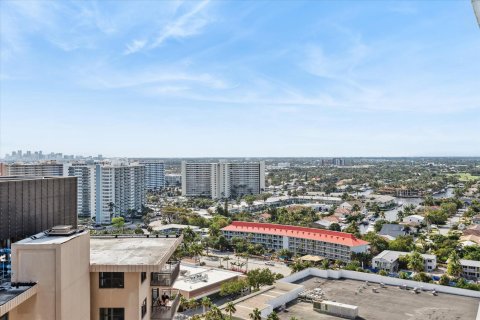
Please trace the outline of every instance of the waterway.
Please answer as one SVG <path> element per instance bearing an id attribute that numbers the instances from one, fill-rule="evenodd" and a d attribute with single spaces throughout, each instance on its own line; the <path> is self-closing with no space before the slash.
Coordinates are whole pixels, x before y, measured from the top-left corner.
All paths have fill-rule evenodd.
<path id="1" fill-rule="evenodd" d="M 385 219 L 389 221 L 393 221 L 397 220 L 397 215 L 398 211 L 403 209 L 403 207 L 412 204 L 416 206 L 420 205 L 421 202 L 423 202 L 423 198 L 399 198 L 397 196 L 395 202 L 397 203 L 397 207 L 391 210 L 385 211 Z M 445 191 L 434 195 L 433 196 L 434 199 L 448 198 L 452 198 L 454 195 L 454 188 L 447 188 Z M 360 232 L 363 234 L 367 232 L 368 226 L 363 226 L 363 224 L 360 228 Z M 366 191 L 358 194 L 366 195 L 367 196 L 372 193 L 371 189 Z M 372 225 L 375 222 L 371 222 Z"/>

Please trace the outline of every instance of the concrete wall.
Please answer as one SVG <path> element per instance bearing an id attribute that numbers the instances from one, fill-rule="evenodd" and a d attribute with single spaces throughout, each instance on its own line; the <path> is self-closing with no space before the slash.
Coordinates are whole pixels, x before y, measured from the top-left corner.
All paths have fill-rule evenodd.
<path id="1" fill-rule="evenodd" d="M 53 320 L 81 320 L 88 319 L 90 314 L 89 291 L 89 234 L 86 232 L 74 237 L 64 243 L 48 244 L 12 244 L 12 282 L 23 282 L 38 281 L 38 287 L 37 294 L 19 306 L 10 313 L 10 319 Z"/>
<path id="2" fill-rule="evenodd" d="M 151 298 L 149 290 L 149 275 L 147 275 L 147 279 L 142 285 L 140 282 L 140 272 L 132 272 L 124 273 L 124 288 L 110 289 L 107 288 L 103 289 L 99 288 L 99 272 L 91 272 L 90 277 L 90 282 L 91 294 L 90 298 L 91 308 L 90 320 L 98 320 L 99 316 L 100 308 L 125 308 L 125 319 L 141 319 L 141 303 L 147 296 L 147 314 L 149 318 L 150 316 Z"/>
<path id="3" fill-rule="evenodd" d="M 438 292 L 453 294 L 471 297 L 480 298 L 480 292 L 476 291 L 440 285 L 436 284 L 426 283 L 383 276 L 375 274 L 344 270 L 324 270 L 313 268 L 309 268 L 296 273 L 279 280 L 279 282 L 294 282 L 309 276 L 314 276 L 323 278 L 338 279 L 343 278 L 362 281 L 367 281 L 377 283 L 383 283 L 387 285 L 392 285 L 397 286 L 406 285 L 410 287 L 422 287 L 427 290 L 435 290 Z"/>

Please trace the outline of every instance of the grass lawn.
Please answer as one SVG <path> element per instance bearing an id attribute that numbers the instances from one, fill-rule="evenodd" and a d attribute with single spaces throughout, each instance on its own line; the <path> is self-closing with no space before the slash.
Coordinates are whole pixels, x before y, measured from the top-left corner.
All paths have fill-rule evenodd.
<path id="1" fill-rule="evenodd" d="M 450 174 L 450 176 L 457 176 L 459 180 L 460 181 L 465 182 L 469 181 L 473 181 L 480 180 L 480 176 L 474 176 L 469 173 L 458 173 L 456 174 Z"/>

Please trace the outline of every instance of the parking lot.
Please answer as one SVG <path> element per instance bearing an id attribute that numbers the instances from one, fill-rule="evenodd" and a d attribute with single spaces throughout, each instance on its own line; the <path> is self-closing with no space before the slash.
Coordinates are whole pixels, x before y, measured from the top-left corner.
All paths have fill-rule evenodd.
<path id="1" fill-rule="evenodd" d="M 274 265 L 266 265 L 267 260 L 262 260 L 254 258 L 248 258 L 248 270 L 260 268 L 269 268 L 272 272 L 279 273 L 283 274 L 284 276 L 292 274 L 290 268 L 282 262 L 273 262 Z M 219 261 L 223 258 L 228 256 L 230 259 L 228 262 L 228 266 L 230 267 L 232 262 L 245 262 L 245 258 L 240 258 L 236 256 L 232 253 L 226 252 L 215 252 L 209 254 L 218 258 L 204 257 L 206 256 L 201 257 L 201 262 L 205 262 L 205 266 L 218 267 L 222 264 L 225 268 L 227 265 L 227 261 Z M 212 260 L 217 258 L 219 260 Z M 245 269 L 246 265 L 242 267 Z"/>

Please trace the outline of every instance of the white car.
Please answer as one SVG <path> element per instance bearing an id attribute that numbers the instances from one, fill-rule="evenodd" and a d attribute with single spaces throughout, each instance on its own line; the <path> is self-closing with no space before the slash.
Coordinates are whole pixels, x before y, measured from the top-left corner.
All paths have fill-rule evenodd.
<path id="1" fill-rule="evenodd" d="M 270 261 L 268 261 L 264 263 L 266 264 L 264 265 L 274 266 L 275 265 L 274 262 Z"/>

